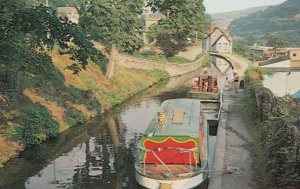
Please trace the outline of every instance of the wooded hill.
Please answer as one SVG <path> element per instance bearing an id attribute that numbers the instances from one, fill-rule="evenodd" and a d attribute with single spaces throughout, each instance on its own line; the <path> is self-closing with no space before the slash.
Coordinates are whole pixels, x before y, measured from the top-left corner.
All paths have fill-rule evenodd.
<path id="1" fill-rule="evenodd" d="M 270 33 L 278 35 L 281 35 L 286 38 L 289 46 L 300 46 L 300 0 L 288 0 L 287 1 L 277 6 L 271 7 L 265 10 L 254 13 L 244 17 L 241 17 L 231 22 L 229 29 L 232 36 L 237 36 L 248 37 L 252 36 L 262 45 L 266 42 L 263 40 L 265 33 Z"/>
<path id="2" fill-rule="evenodd" d="M 247 9 L 240 10 L 227 12 L 212 14 L 211 16 L 212 20 L 216 21 L 218 25 L 219 26 L 224 27 L 228 27 L 232 21 L 239 18 L 243 16 L 243 17 L 257 12 L 262 11 L 268 8 L 270 6 L 261 6 L 259 7 L 255 7 Z"/>

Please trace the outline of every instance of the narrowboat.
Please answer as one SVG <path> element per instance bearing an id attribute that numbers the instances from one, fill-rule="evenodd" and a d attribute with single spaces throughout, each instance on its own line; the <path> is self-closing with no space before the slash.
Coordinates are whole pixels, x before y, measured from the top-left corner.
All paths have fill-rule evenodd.
<path id="1" fill-rule="evenodd" d="M 182 189 L 203 187 L 208 184 L 209 168 L 208 143 L 208 123 L 205 117 L 205 110 L 200 100 L 194 99 L 172 99 L 164 101 L 161 105 L 159 112 L 154 117 L 139 141 L 139 152 L 138 152 L 135 166 L 136 178 L 138 184 L 146 188 L 157 189 L 169 188 L 172 189 Z"/>

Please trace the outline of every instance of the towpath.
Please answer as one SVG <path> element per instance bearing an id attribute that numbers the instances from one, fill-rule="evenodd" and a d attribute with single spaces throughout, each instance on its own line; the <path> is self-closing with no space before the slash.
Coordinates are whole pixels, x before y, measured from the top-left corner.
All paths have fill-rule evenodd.
<path id="1" fill-rule="evenodd" d="M 243 111 L 242 100 L 243 92 L 241 89 L 238 93 L 234 93 L 233 90 L 224 92 L 224 101 L 222 109 L 221 119 L 219 124 L 215 156 L 213 170 L 220 170 L 224 169 L 231 170 L 233 173 L 213 172 L 212 173 L 208 189 L 256 189 L 261 187 L 259 176 L 257 176 L 259 171 L 257 167 L 253 141 L 242 113 Z"/>

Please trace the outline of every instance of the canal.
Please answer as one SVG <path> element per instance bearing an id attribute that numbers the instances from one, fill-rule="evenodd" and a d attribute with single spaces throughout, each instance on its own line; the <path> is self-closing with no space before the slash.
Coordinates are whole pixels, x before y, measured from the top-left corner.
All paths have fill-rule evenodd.
<path id="1" fill-rule="evenodd" d="M 130 99 L 121 105 L 99 118 L 92 120 L 88 123 L 73 128 L 61 134 L 61 136 L 46 142 L 39 146 L 32 147 L 25 150 L 19 157 L 12 160 L 2 169 L 0 169 L 0 189 L 53 189 L 58 188 L 79 189 L 111 189 L 128 188 L 132 189 L 137 188 L 134 175 L 134 162 L 137 145 L 141 135 L 147 127 L 150 121 L 156 113 L 160 105 L 164 100 L 176 98 L 187 98 L 188 86 L 190 86 L 193 77 L 200 73 L 199 71 L 186 75 L 170 79 L 167 83 L 159 84 Z"/>

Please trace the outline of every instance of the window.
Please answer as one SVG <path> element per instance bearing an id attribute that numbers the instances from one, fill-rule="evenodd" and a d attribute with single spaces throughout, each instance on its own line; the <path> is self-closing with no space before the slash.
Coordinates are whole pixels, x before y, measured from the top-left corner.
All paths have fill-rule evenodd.
<path id="1" fill-rule="evenodd" d="M 298 55 L 295 53 L 293 53 L 293 57 L 296 57 Z"/>
<path id="2" fill-rule="evenodd" d="M 227 50 L 228 48 L 228 44 L 226 43 L 223 44 L 224 50 Z"/>
<path id="3" fill-rule="evenodd" d="M 218 49 L 221 49 L 222 44 L 220 43 L 218 43 Z"/>

